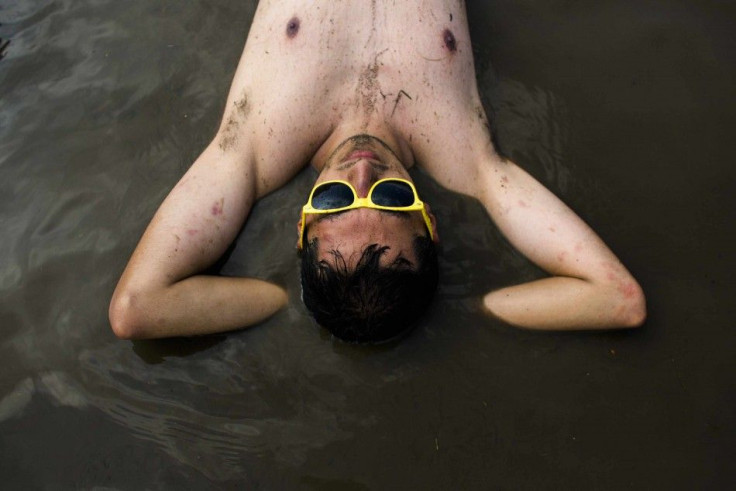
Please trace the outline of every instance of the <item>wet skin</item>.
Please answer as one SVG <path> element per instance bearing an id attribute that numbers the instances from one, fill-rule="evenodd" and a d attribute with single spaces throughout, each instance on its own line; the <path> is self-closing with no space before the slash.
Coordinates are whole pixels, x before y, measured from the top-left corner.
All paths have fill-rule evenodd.
<path id="1" fill-rule="evenodd" d="M 408 177 L 406 169 L 416 164 L 445 189 L 477 199 L 501 232 L 518 251 L 551 275 L 547 278 L 493 290 L 482 298 L 487 312 L 513 325 L 538 329 L 594 329 L 640 326 L 646 313 L 643 293 L 632 276 L 589 226 L 531 175 L 496 153 L 478 91 L 464 3 L 451 0 L 424 0 L 420 2 L 305 2 L 301 0 L 261 0 L 228 96 L 220 130 L 159 208 L 131 258 L 111 300 L 110 315 L 113 331 L 122 338 L 164 337 L 226 331 L 256 324 L 273 315 L 289 301 L 284 287 L 254 278 L 212 277 L 202 273 L 225 252 L 247 220 L 254 202 L 285 185 L 309 162 L 320 174 L 319 180 L 346 179 L 365 197 L 371 184 L 382 177 Z M 373 243 L 390 247 L 382 263 L 415 259 L 410 240 L 425 232 L 419 211 L 405 216 L 360 208 L 328 218 L 308 217 L 308 239 L 319 239 L 319 259 L 333 262 L 335 250 L 352 266 L 360 250 Z M 375 137 L 353 139 L 363 134 Z"/>
<path id="2" fill-rule="evenodd" d="M 349 269 L 353 270 L 366 246 L 373 244 L 390 247 L 380 260 L 382 266 L 392 265 L 413 267 L 416 260 L 413 247 L 414 238 L 428 233 L 420 211 L 402 212 L 360 208 L 332 214 L 306 216 L 307 241 L 318 239 L 319 259 L 331 265 L 335 262 L 335 251 L 345 260 Z M 392 177 L 404 178 L 411 181 L 411 177 L 396 156 L 385 143 L 375 137 L 357 136 L 344 141 L 330 156 L 315 184 L 337 179 L 348 181 L 354 186 L 359 197 L 366 197 L 372 185 L 380 179 Z M 435 219 L 430 212 L 430 218 L 434 227 Z"/>

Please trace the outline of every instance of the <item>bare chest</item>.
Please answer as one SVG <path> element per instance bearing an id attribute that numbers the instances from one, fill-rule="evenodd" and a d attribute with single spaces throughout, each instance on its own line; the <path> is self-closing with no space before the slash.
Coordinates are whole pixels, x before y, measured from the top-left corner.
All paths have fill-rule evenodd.
<path id="1" fill-rule="evenodd" d="M 250 33 L 243 60 L 252 69 L 250 85 L 253 92 L 251 99 L 261 104 L 258 110 L 271 137 L 281 135 L 290 152 L 303 154 L 309 159 L 340 127 L 349 132 L 368 131 L 374 125 L 388 125 L 411 145 L 429 141 L 439 145 L 436 135 L 442 134 L 447 115 L 467 110 L 477 100 L 472 54 L 464 5 L 459 1 L 435 0 L 416 2 L 354 1 L 264 2 L 260 5 Z"/>

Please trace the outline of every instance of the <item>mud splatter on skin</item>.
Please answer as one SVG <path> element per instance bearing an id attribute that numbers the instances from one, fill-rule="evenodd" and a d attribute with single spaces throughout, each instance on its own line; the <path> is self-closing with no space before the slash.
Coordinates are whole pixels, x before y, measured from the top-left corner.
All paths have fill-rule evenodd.
<path id="1" fill-rule="evenodd" d="M 250 109 L 247 94 L 243 93 L 240 99 L 236 100 L 233 104 L 234 108 L 229 115 L 219 143 L 219 146 L 222 151 L 227 151 L 233 147 L 237 142 L 241 124 L 243 124 L 247 119 Z"/>
<path id="2" fill-rule="evenodd" d="M 482 106 L 478 105 L 477 107 L 476 105 L 476 110 L 478 118 L 483 124 L 488 131 L 490 132 L 490 125 Z"/>
<path id="3" fill-rule="evenodd" d="M 288 21 L 286 28 L 286 34 L 288 38 L 293 39 L 298 33 L 300 26 L 300 21 L 298 17 L 294 16 Z"/>
<path id="4" fill-rule="evenodd" d="M 377 79 L 379 68 L 378 58 L 388 50 L 384 50 L 376 55 L 373 62 L 361 73 L 358 83 L 358 99 L 357 104 L 362 104 L 367 120 L 375 110 L 376 101 L 381 89 L 380 84 Z"/>
<path id="5" fill-rule="evenodd" d="M 378 65 L 375 60 L 374 63 L 368 66 L 360 75 L 359 81 L 361 96 L 361 100 L 366 111 L 367 112 L 372 112 L 375 106 L 377 82 Z"/>
<path id="6" fill-rule="evenodd" d="M 247 98 L 244 93 L 241 99 L 234 102 L 238 115 L 244 118 L 247 116 L 248 110 L 248 103 Z"/>
<path id="7" fill-rule="evenodd" d="M 401 100 L 402 95 L 409 99 L 410 100 L 412 100 L 411 96 L 402 89 L 399 92 L 395 99 L 394 104 L 393 111 L 392 109 L 391 116 L 393 117 L 400 100 Z"/>
<path id="8" fill-rule="evenodd" d="M 445 29 L 443 33 L 443 38 L 445 46 L 449 51 L 453 52 L 457 51 L 457 45 L 455 37 L 453 33 L 449 29 Z"/>

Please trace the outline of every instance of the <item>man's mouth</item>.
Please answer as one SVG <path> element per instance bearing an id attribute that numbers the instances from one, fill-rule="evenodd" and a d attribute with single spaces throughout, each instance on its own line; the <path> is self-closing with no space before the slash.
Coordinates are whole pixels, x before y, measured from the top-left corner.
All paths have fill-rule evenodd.
<path id="1" fill-rule="evenodd" d="M 379 158 L 377 154 L 371 151 L 365 150 L 356 150 L 349 154 L 344 161 L 364 159 L 377 161 Z"/>

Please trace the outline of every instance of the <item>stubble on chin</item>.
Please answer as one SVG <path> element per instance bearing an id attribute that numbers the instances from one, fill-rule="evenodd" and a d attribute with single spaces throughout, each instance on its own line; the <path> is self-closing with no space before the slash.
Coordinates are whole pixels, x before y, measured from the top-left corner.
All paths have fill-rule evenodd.
<path id="1" fill-rule="evenodd" d="M 400 160 L 394 151 L 385 142 L 378 138 L 367 134 L 360 134 L 349 137 L 339 144 L 328 157 L 323 168 L 325 171 L 340 163 L 351 153 L 356 150 L 386 150 L 398 163 Z"/>

